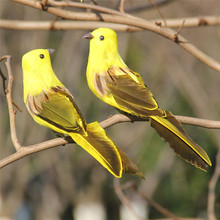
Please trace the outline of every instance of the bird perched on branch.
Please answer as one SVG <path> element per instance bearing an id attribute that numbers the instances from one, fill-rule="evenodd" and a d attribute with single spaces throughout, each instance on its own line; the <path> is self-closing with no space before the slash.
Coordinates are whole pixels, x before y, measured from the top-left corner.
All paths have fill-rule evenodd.
<path id="1" fill-rule="evenodd" d="M 90 40 L 90 47 L 86 74 L 89 87 L 96 96 L 106 103 L 116 108 L 125 114 L 135 116 L 135 117 L 149 119 L 151 125 L 165 141 L 169 143 L 170 147 L 182 158 L 188 162 L 201 169 L 206 171 L 208 165 L 211 166 L 211 162 L 205 151 L 192 140 L 189 137 L 184 130 L 180 122 L 173 116 L 171 112 L 160 109 L 150 90 L 145 84 L 140 74 L 133 71 L 127 66 L 119 55 L 118 48 L 117 34 L 114 30 L 107 28 L 100 28 L 82 37 Z"/>
<path id="2" fill-rule="evenodd" d="M 29 112 L 36 122 L 57 132 L 63 134 L 68 135 L 79 145 L 90 154 L 112 174 L 116 177 L 120 178 L 123 172 L 130 174 L 135 174 L 140 175 L 143 179 L 143 175 L 136 166 L 119 148 L 115 146 L 113 142 L 106 134 L 103 128 L 99 124 L 98 122 L 87 124 L 84 118 L 75 102 L 74 98 L 61 82 L 58 79 L 53 71 L 51 64 L 50 53 L 54 51 L 51 49 L 36 49 L 25 54 L 22 59 L 24 96 L 24 101 Z"/>

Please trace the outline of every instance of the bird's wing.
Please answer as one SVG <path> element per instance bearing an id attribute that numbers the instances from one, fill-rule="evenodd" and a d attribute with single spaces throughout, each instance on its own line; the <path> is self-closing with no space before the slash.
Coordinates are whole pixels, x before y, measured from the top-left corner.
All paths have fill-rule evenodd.
<path id="1" fill-rule="evenodd" d="M 146 86 L 143 82 L 142 78 L 139 74 L 134 72 L 127 68 L 110 67 L 107 72 L 106 70 L 105 76 L 106 86 L 108 89 L 108 93 L 112 95 L 118 106 L 114 106 L 120 109 L 121 105 L 122 106 L 127 109 L 128 109 L 128 113 L 131 113 L 138 116 L 143 116 L 154 115 L 163 116 L 164 112 L 158 108 L 158 105 L 151 92 Z"/>
<path id="2" fill-rule="evenodd" d="M 72 96 L 66 88 L 57 86 L 52 88 L 49 90 L 43 91 L 37 95 L 33 96 L 28 96 L 26 105 L 30 113 L 35 116 L 60 129 L 66 131 L 64 132 L 69 132 L 83 129 L 84 131 L 86 127 L 85 121 L 74 100 Z"/>

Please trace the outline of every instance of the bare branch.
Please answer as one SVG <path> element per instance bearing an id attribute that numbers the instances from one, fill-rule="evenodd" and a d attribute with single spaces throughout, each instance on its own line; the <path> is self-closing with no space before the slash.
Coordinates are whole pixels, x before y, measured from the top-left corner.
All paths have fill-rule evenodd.
<path id="1" fill-rule="evenodd" d="M 205 26 L 219 26 L 220 24 L 220 16 L 203 16 L 201 17 L 190 17 L 180 18 L 170 19 L 166 19 L 167 25 L 167 27 L 172 28 L 178 28 L 182 25 L 183 21 L 185 21 L 184 26 L 181 28 L 189 28 Z M 158 19 L 154 20 L 150 20 L 153 22 L 157 24 L 157 23 L 161 25 L 163 27 L 165 27 L 163 20 L 159 20 Z"/>
<path id="2" fill-rule="evenodd" d="M 149 204 L 150 205 L 153 207 L 159 212 L 165 216 L 171 219 L 176 220 L 180 220 L 181 218 L 175 215 L 165 208 L 163 207 L 159 204 L 153 200 L 149 198 L 146 194 L 142 193 L 139 195 L 146 200 Z"/>
<path id="3" fill-rule="evenodd" d="M 212 120 L 202 119 L 185 116 L 174 115 L 181 123 L 186 124 L 194 125 L 206 128 L 213 129 L 220 129 L 220 121 L 216 121 Z M 102 122 L 100 122 L 100 125 L 104 128 L 106 128 L 118 123 L 128 122 L 143 121 L 148 121 L 148 119 L 142 119 L 133 117 L 133 118 L 127 116 L 122 114 L 116 114 Z"/>
<path id="4" fill-rule="evenodd" d="M 0 160 L 0 169 L 18 160 L 27 156 L 44 150 L 62 145 L 69 143 L 71 143 L 71 139 L 70 141 L 68 141 L 62 138 L 58 138 L 47 141 L 39 143 L 40 144 L 25 146 L 20 146 L 18 150 L 13 154 L 5 158 Z"/>
<path id="5" fill-rule="evenodd" d="M 214 69 L 220 73 L 220 63 L 213 59 L 190 43 L 183 37 L 180 35 L 178 35 L 178 39 L 176 39 L 176 31 L 168 28 L 162 28 L 146 20 L 132 16 L 125 15 L 122 13 L 119 15 L 114 15 L 99 13 L 98 15 L 93 13 L 84 13 L 74 12 L 58 8 L 48 7 L 47 12 L 54 15 L 58 16 L 62 18 L 73 20 L 90 21 L 102 21 L 106 22 L 124 24 L 140 28 L 154 32 L 160 35 L 173 41 L 197 58 L 208 66 Z M 12 0 L 12 1 L 24 4 L 37 9 L 42 10 L 41 2 L 37 1 L 29 0 Z"/>
<path id="6" fill-rule="evenodd" d="M 220 129 L 220 121 L 217 121 L 205 119 L 195 118 L 186 116 L 182 116 L 176 115 L 175 116 L 181 123 L 186 124 L 194 125 L 206 128 L 215 129 Z"/>
<path id="7" fill-rule="evenodd" d="M 125 0 L 120 0 L 120 2 L 119 11 L 123 13 L 125 12 L 124 8 Z"/>
<path id="8" fill-rule="evenodd" d="M 144 29 L 137 28 L 127 25 L 104 22 L 94 21 L 89 22 L 79 21 L 32 21 L 12 20 L 0 19 L 0 28 L 4 29 L 21 30 L 93 30 L 100 27 L 105 27 L 113 29 L 116 31 L 121 31 L 125 32 L 129 31 L 130 32 L 137 31 L 141 31 Z"/>
<path id="9" fill-rule="evenodd" d="M 8 82 L 8 86 L 6 90 L 6 97 L 8 104 L 9 112 L 10 122 L 11 134 L 11 138 L 13 142 L 13 144 L 17 151 L 21 148 L 21 146 L 18 140 L 16 132 L 15 121 L 15 113 L 16 113 L 13 108 L 12 93 L 12 86 L 14 78 L 13 77 L 10 63 L 11 61 L 11 56 L 4 56 L 7 57 L 6 64 L 5 62 L 7 69 L 9 78 Z"/>
<path id="10" fill-rule="evenodd" d="M 0 19 L 0 28 L 4 29 L 21 30 L 92 30 L 101 27 L 106 27 L 114 29 L 116 31 L 130 32 L 143 31 L 143 29 L 126 25 L 106 22 L 92 21 L 91 22 L 77 21 L 32 21 L 14 20 Z M 166 19 L 167 27 L 171 28 L 189 28 L 205 26 L 220 26 L 220 17 L 214 16 L 205 16 L 202 18 L 196 17 L 188 18 L 170 19 Z M 149 20 L 150 22 L 159 26 L 164 27 L 165 25 L 163 20 L 159 19 Z M 181 27 L 181 26 L 185 20 L 185 24 Z M 204 20 L 206 22 L 200 22 Z"/>
<path id="11" fill-rule="evenodd" d="M 166 20 L 161 12 L 157 6 L 154 2 L 153 0 L 149 0 L 152 5 L 156 10 L 159 14 L 163 21 L 165 25 L 166 28 L 167 26 Z"/>
<path id="12" fill-rule="evenodd" d="M 31 154 L 45 150 L 54 147 L 67 144 L 70 143 L 74 143 L 72 139 L 68 137 L 66 139 L 60 138 L 53 139 L 48 141 L 44 142 L 34 145 L 26 146 L 22 146 L 19 151 L 1 160 L 0 161 L 0 168 L 1 168 L 22 158 Z M 205 120 L 203 119 L 198 119 L 190 117 L 182 116 L 174 116 L 183 123 L 188 124 L 197 125 L 208 128 L 220 128 L 220 122 L 216 123 L 215 124 L 216 121 Z M 120 114 L 117 114 L 103 121 L 99 123 L 103 128 L 107 128 L 112 126 L 118 123 L 128 122 L 132 122 L 135 121 L 131 119 L 124 115 Z M 140 119 L 136 121 L 147 121 L 147 119 Z M 213 123 L 214 126 L 209 126 Z"/>

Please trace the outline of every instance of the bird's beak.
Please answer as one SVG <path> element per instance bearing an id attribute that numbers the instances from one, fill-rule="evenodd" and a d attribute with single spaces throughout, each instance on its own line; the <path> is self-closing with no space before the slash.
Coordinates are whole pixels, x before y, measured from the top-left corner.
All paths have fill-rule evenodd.
<path id="1" fill-rule="evenodd" d="M 87 34 L 82 37 L 84 39 L 89 39 L 89 40 L 95 37 L 90 33 Z"/>
<path id="2" fill-rule="evenodd" d="M 55 49 L 47 49 L 50 55 L 55 52 Z"/>

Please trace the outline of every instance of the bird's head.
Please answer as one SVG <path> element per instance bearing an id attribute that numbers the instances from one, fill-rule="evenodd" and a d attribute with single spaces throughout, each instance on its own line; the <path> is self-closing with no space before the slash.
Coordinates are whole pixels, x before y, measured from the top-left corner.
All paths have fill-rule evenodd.
<path id="1" fill-rule="evenodd" d="M 61 82 L 59 81 L 53 71 L 51 63 L 50 54 L 55 51 L 52 49 L 35 49 L 23 55 L 22 59 L 23 79 L 24 91 L 24 95 L 25 101 L 28 94 L 31 95 L 36 95 L 43 91 L 44 90 L 50 89 L 52 87 L 56 87 L 57 85 L 62 86 Z"/>
<path id="2" fill-rule="evenodd" d="M 94 47 L 97 49 L 95 50 L 106 51 L 110 49 L 110 50 L 117 49 L 117 35 L 115 31 L 111 29 L 107 28 L 99 28 L 95 30 L 94 31 L 83 36 L 83 38 L 89 39 L 90 41 L 90 47 Z"/>
<path id="3" fill-rule="evenodd" d="M 42 66 L 47 65 L 51 63 L 50 54 L 54 52 L 54 50 L 52 49 L 35 49 L 23 55 L 22 60 L 22 66 L 23 70 L 30 71 L 38 68 L 42 68 Z"/>
<path id="4" fill-rule="evenodd" d="M 107 69 L 113 65 L 117 65 L 122 66 L 120 65 L 125 65 L 123 61 L 122 61 L 118 52 L 118 44 L 117 35 L 115 31 L 111 29 L 107 28 L 99 28 L 91 32 L 82 37 L 90 40 L 90 42 L 89 63 L 92 63 L 94 67 L 94 65 L 99 66 L 103 66 L 102 70 L 103 69 Z"/>

